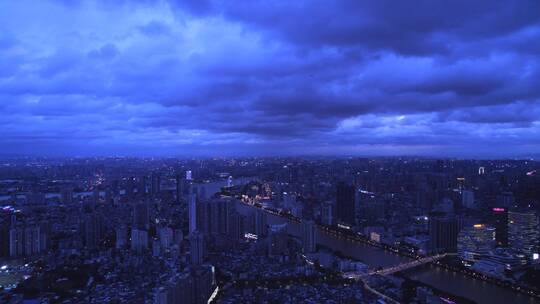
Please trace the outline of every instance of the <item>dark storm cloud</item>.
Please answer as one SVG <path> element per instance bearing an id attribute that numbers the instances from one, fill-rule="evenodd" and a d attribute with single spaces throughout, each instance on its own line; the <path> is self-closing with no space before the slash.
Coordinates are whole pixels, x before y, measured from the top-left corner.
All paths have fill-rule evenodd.
<path id="1" fill-rule="evenodd" d="M 540 123 L 540 2 L 533 1 L 211 1 L 43 1 L 38 3 L 22 0 L 0 6 L 0 100 L 2 135 L 4 145 L 16 143 L 22 154 L 33 141 L 46 152 L 82 153 L 87 146 L 103 154 L 143 149 L 148 153 L 174 154 L 180 148 L 184 153 L 222 150 L 229 154 L 270 153 L 337 153 L 434 154 L 450 151 L 457 156 L 468 145 L 480 155 L 489 155 L 482 145 L 502 146 L 501 155 L 515 153 L 503 147 L 503 142 L 511 142 L 520 154 L 538 143 Z"/>
<path id="2" fill-rule="evenodd" d="M 537 25 L 540 18 L 540 4 L 536 1 L 419 1 L 356 1 L 352 0 L 340 1 L 207 1 L 176 1 L 171 2 L 198 14 L 223 14 L 234 20 L 257 26 L 264 30 L 275 33 L 296 43 L 304 43 L 312 46 L 329 45 L 350 46 L 356 44 L 375 49 L 390 49 L 400 53 L 419 54 L 444 52 L 456 42 L 452 38 L 470 40 L 491 38 L 513 32 L 531 25 Z"/>

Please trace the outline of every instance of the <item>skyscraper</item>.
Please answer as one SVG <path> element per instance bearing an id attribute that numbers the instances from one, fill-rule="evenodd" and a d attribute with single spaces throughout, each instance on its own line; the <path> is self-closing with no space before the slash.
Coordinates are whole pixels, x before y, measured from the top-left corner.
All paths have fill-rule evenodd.
<path id="1" fill-rule="evenodd" d="M 316 251 L 316 230 L 314 222 L 310 220 L 305 220 L 307 221 L 304 221 L 302 226 L 303 230 L 302 231 L 302 235 L 303 249 L 305 253 L 312 253 Z"/>
<path id="2" fill-rule="evenodd" d="M 134 177 L 130 177 L 128 178 L 127 178 L 125 190 L 125 196 L 128 200 L 132 200 L 133 198 L 135 185 Z"/>
<path id="3" fill-rule="evenodd" d="M 432 214 L 429 219 L 429 231 L 431 250 L 434 252 L 457 252 L 457 237 L 459 232 L 461 228 L 461 224 L 458 218 L 452 215 L 438 214 Z"/>
<path id="4" fill-rule="evenodd" d="M 256 210 L 253 214 L 254 233 L 260 238 L 264 237 L 268 235 L 268 223 L 267 216 L 266 212 L 265 212 L 261 210 Z"/>
<path id="5" fill-rule="evenodd" d="M 116 243 L 115 247 L 118 249 L 121 249 L 126 247 L 128 243 L 128 230 L 126 226 L 121 226 L 117 228 L 115 232 L 116 236 Z"/>
<path id="6" fill-rule="evenodd" d="M 190 234 L 197 230 L 197 198 L 195 194 L 190 194 L 189 197 L 188 201 L 189 215 L 189 232 Z"/>
<path id="7" fill-rule="evenodd" d="M 137 193 L 139 197 L 144 196 L 146 195 L 147 181 L 147 176 L 141 176 L 139 179 L 139 185 L 137 189 Z"/>
<path id="8" fill-rule="evenodd" d="M 510 247 L 523 254 L 530 260 L 538 259 L 539 247 L 539 220 L 537 215 L 533 212 L 520 212 L 510 211 L 508 214 L 508 229 L 509 243 Z"/>
<path id="9" fill-rule="evenodd" d="M 133 224 L 135 228 L 140 229 L 148 229 L 149 225 L 149 208 L 148 204 L 144 202 L 141 202 L 134 205 L 133 218 Z"/>
<path id="10" fill-rule="evenodd" d="M 185 185 L 184 179 L 180 176 L 182 175 L 177 174 L 175 178 L 176 190 L 175 188 L 176 193 L 175 194 L 176 197 L 176 201 L 179 205 L 184 195 L 185 189 L 184 185 Z"/>
<path id="11" fill-rule="evenodd" d="M 497 246 L 502 247 L 508 247 L 508 209 L 501 207 L 494 207 L 491 211 L 491 221 L 492 225 L 495 229 L 495 237 Z"/>
<path id="12" fill-rule="evenodd" d="M 204 240 L 203 235 L 196 230 L 190 234 L 190 249 L 191 259 L 192 265 L 200 265 L 203 263 L 204 255 Z"/>
<path id="13" fill-rule="evenodd" d="M 326 202 L 322 204 L 321 209 L 321 222 L 326 225 L 333 225 L 334 219 L 333 221 L 334 213 L 334 208 L 332 203 L 330 202 Z"/>
<path id="14" fill-rule="evenodd" d="M 131 234 L 131 249 L 137 252 L 137 253 L 141 253 L 142 252 L 148 248 L 148 232 L 144 230 L 140 229 L 132 229 Z"/>
<path id="15" fill-rule="evenodd" d="M 336 194 L 337 216 L 338 222 L 340 222 L 350 226 L 354 226 L 356 221 L 355 216 L 356 212 L 355 207 L 355 190 L 354 186 L 349 185 L 343 182 L 339 182 L 337 185 Z"/>
<path id="16" fill-rule="evenodd" d="M 161 179 L 159 174 L 157 173 L 153 173 L 151 176 L 151 187 L 150 191 L 152 196 L 155 196 L 159 194 L 161 189 Z"/>
<path id="17" fill-rule="evenodd" d="M 472 190 L 463 190 L 462 193 L 462 206 L 469 209 L 476 209 L 474 193 Z"/>
<path id="18" fill-rule="evenodd" d="M 97 248 L 101 239 L 102 233 L 102 220 L 100 215 L 96 213 L 93 213 L 86 215 L 81 224 L 81 229 L 82 237 L 84 244 L 84 246 L 90 249 Z"/>

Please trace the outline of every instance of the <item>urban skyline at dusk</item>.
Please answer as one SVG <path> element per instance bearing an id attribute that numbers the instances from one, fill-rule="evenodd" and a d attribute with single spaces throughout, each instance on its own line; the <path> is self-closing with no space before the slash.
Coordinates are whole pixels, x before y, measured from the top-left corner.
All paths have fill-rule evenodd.
<path id="1" fill-rule="evenodd" d="M 195 1 L 24 1 L 0 1 L 0 111 L 4 114 L 0 119 L 0 156 L 229 156 L 328 155 L 383 156 L 408 155 L 469 158 L 517 158 L 536 157 L 540 154 L 540 43 L 540 3 L 536 1 L 451 1 L 420 1 L 410 4 L 388 1 L 257 1 L 253 2 Z"/>
<path id="2" fill-rule="evenodd" d="M 246 303 L 375 304 L 533 304 L 540 300 L 540 0 L 487 1 L 287 0 L 0 0 L 0 301 L 6 304 L 229 304 Z"/>

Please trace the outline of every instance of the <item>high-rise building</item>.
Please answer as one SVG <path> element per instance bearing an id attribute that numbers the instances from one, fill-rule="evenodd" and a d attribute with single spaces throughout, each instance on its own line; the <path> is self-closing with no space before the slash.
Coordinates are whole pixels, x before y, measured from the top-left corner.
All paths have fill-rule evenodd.
<path id="1" fill-rule="evenodd" d="M 266 237 L 268 234 L 268 220 L 266 212 L 265 212 L 261 210 L 255 210 L 254 214 L 253 212 L 254 233 L 260 238 Z"/>
<path id="2" fill-rule="evenodd" d="M 495 228 L 487 226 L 484 224 L 476 224 L 474 225 L 465 227 L 458 233 L 458 242 L 457 247 L 458 255 L 463 261 L 470 262 L 475 262 L 489 254 L 489 252 L 495 248 Z"/>
<path id="3" fill-rule="evenodd" d="M 10 257 L 19 257 L 24 255 L 24 229 L 19 227 L 12 227 L 9 232 L 9 253 Z"/>
<path id="4" fill-rule="evenodd" d="M 118 228 L 117 228 L 115 232 L 116 232 L 116 247 L 117 249 L 121 249 L 126 247 L 128 243 L 128 230 L 126 226 L 122 226 Z"/>
<path id="5" fill-rule="evenodd" d="M 134 205 L 133 214 L 133 226 L 138 229 L 148 229 L 149 227 L 149 206 L 146 202 L 141 202 Z"/>
<path id="6" fill-rule="evenodd" d="M 494 207 L 491 211 L 491 224 L 495 229 L 495 233 L 496 245 L 500 247 L 508 247 L 508 209 L 503 207 Z"/>
<path id="7" fill-rule="evenodd" d="M 355 187 L 342 182 L 337 183 L 336 199 L 337 215 L 338 222 L 343 223 L 350 226 L 354 226 L 356 222 L 355 215 L 356 215 L 355 202 Z"/>
<path id="8" fill-rule="evenodd" d="M 38 254 L 46 250 L 47 248 L 47 232 L 44 225 L 29 225 L 25 226 L 12 227 L 9 231 L 9 256 L 14 257 L 30 256 Z"/>
<path id="9" fill-rule="evenodd" d="M 191 261 L 192 265 L 200 265 L 203 263 L 204 257 L 204 240 L 203 236 L 199 231 L 195 230 L 190 235 L 190 247 Z"/>
<path id="10" fill-rule="evenodd" d="M 192 172 L 191 170 L 187 170 L 186 173 L 186 180 L 191 181 L 192 179 Z"/>
<path id="11" fill-rule="evenodd" d="M 268 242 L 268 256 L 282 256 L 288 254 L 288 241 L 287 228 L 287 224 L 283 224 L 281 225 L 271 225 L 268 230 L 269 231 Z"/>
<path id="12" fill-rule="evenodd" d="M 508 229 L 509 243 L 510 247 L 526 256 L 529 261 L 538 260 L 539 248 L 539 221 L 538 217 L 535 213 L 530 211 L 526 212 L 509 211 L 508 214 Z"/>
<path id="13" fill-rule="evenodd" d="M 176 175 L 175 181 L 176 185 L 175 194 L 175 198 L 177 203 L 180 204 L 181 201 L 184 196 L 185 188 L 185 180 L 180 176 L 182 175 Z"/>
<path id="14" fill-rule="evenodd" d="M 229 214 L 229 224 L 227 233 L 229 238 L 236 241 L 242 240 L 244 238 L 246 231 L 246 217 L 236 212 L 233 212 Z"/>
<path id="15" fill-rule="evenodd" d="M 161 189 L 161 179 L 159 174 L 155 173 L 154 172 L 151 176 L 151 195 L 154 196 L 158 195 L 160 193 Z"/>
<path id="16" fill-rule="evenodd" d="M 462 206 L 469 209 L 476 209 L 474 192 L 471 190 L 463 190 L 462 193 Z"/>
<path id="17" fill-rule="evenodd" d="M 188 199 L 189 223 L 189 232 L 190 234 L 197 230 L 197 198 L 195 194 L 190 194 Z"/>
<path id="18" fill-rule="evenodd" d="M 203 266 L 194 267 L 191 274 L 192 280 L 192 303 L 197 304 L 207 304 L 215 287 L 215 270 L 213 266 L 209 265 L 201 265 Z"/>
<path id="19" fill-rule="evenodd" d="M 128 200 L 132 200 L 134 195 L 135 186 L 135 182 L 134 177 L 128 177 L 126 183 L 125 192 L 125 196 Z"/>
<path id="20" fill-rule="evenodd" d="M 196 203 L 196 230 L 204 234 L 211 235 L 226 235 L 229 228 L 229 216 L 233 211 L 232 201 L 224 199 L 214 199 L 210 200 L 201 200 Z"/>
<path id="21" fill-rule="evenodd" d="M 141 197 L 146 195 L 147 191 L 147 176 L 143 176 L 145 175 L 139 177 L 139 185 L 137 188 L 137 195 Z"/>
<path id="22" fill-rule="evenodd" d="M 85 216 L 81 224 L 81 230 L 83 242 L 85 247 L 89 249 L 93 249 L 98 247 L 102 236 L 102 220 L 100 215 L 96 213 L 90 213 Z"/>
<path id="23" fill-rule="evenodd" d="M 322 204 L 321 209 L 321 221 L 324 225 L 328 225 L 330 226 L 334 224 L 334 208 L 332 202 L 326 202 Z"/>
<path id="24" fill-rule="evenodd" d="M 117 195 L 119 195 L 119 180 L 116 179 L 111 181 L 111 188 L 112 194 L 116 196 Z"/>
<path id="25" fill-rule="evenodd" d="M 434 252 L 448 252 L 452 253 L 457 251 L 457 237 L 459 232 L 461 228 L 461 224 L 460 219 L 452 215 L 440 214 L 432 214 L 429 219 L 429 231 L 431 250 Z"/>
<path id="26" fill-rule="evenodd" d="M 165 249 L 170 247 L 173 243 L 173 239 L 174 235 L 173 234 L 173 230 L 169 227 L 160 227 L 158 230 L 159 239 L 161 247 Z"/>
<path id="27" fill-rule="evenodd" d="M 148 232 L 144 230 L 138 229 L 132 229 L 131 232 L 131 249 L 136 252 L 139 253 L 143 252 L 144 250 L 148 249 Z"/>
<path id="28" fill-rule="evenodd" d="M 305 253 L 312 253 L 316 251 L 316 228 L 314 222 L 309 220 L 305 220 L 307 221 L 304 221 L 302 226 L 303 230 L 302 231 L 302 235 L 303 249 Z"/>

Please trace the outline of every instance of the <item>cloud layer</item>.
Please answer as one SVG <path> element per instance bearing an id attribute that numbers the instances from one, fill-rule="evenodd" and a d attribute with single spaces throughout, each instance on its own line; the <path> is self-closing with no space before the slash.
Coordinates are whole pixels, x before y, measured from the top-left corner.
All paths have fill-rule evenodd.
<path id="1" fill-rule="evenodd" d="M 113 1 L 22 1 L 0 2 L 0 134 L 0 142 L 6 154 L 79 155 L 264 155 L 287 154 L 429 155 L 473 157 L 508 157 L 540 154 L 540 3 L 536 1 L 421 1 L 397 3 L 393 1 Z"/>

